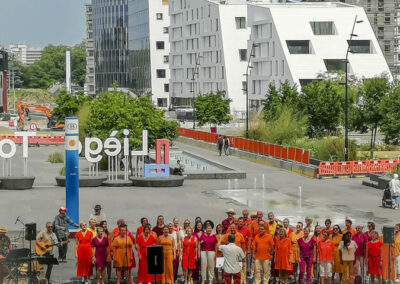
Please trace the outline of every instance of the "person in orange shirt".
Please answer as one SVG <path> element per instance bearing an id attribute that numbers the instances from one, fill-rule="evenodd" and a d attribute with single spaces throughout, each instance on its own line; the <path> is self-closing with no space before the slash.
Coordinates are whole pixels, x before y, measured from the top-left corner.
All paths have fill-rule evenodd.
<path id="1" fill-rule="evenodd" d="M 288 237 L 291 237 L 289 236 L 293 233 L 293 229 L 289 227 L 289 219 L 287 218 L 286 217 L 283 221 L 283 227 L 285 230 Z"/>
<path id="2" fill-rule="evenodd" d="M 290 256 L 292 251 L 291 246 L 291 241 L 287 237 L 286 232 L 284 228 L 280 228 L 278 231 L 278 237 L 275 244 L 275 251 L 274 266 L 275 270 L 279 271 L 279 283 L 287 283 L 288 277 L 288 273 L 292 270 L 292 266 L 290 262 Z"/>
<path id="3" fill-rule="evenodd" d="M 241 248 L 242 248 L 243 252 L 246 252 L 246 245 L 245 240 L 242 234 L 237 231 L 237 228 L 235 224 L 231 224 L 228 231 L 227 232 L 222 238 L 221 240 L 221 244 L 224 245 L 228 244 L 228 236 L 231 234 L 235 236 L 235 245 Z"/>
<path id="4" fill-rule="evenodd" d="M 245 226 L 243 217 L 239 217 L 238 220 L 237 231 L 242 234 L 243 238 L 244 236 L 245 246 L 245 250 L 244 252 L 246 256 L 245 261 L 245 263 L 243 263 L 241 273 L 241 283 L 246 283 L 247 265 L 247 255 L 249 254 L 250 246 L 249 247 L 250 241 L 249 242 L 250 237 L 250 233 L 247 227 Z"/>
<path id="5" fill-rule="evenodd" d="M 296 226 L 296 232 L 292 233 L 293 234 L 289 235 L 289 239 L 291 240 L 292 250 L 290 261 L 293 267 L 293 273 L 294 279 L 297 279 L 297 275 L 298 267 L 300 260 L 299 250 L 298 241 L 300 239 L 304 236 L 303 229 L 303 224 L 302 222 L 298 222 Z"/>
<path id="6" fill-rule="evenodd" d="M 317 263 L 319 263 L 320 273 L 320 283 L 324 283 L 324 279 L 328 279 L 328 284 L 332 284 L 332 272 L 333 258 L 333 254 L 334 246 L 332 242 L 329 238 L 330 234 L 329 235 L 329 230 L 326 230 L 323 234 L 323 239 L 317 243 L 318 252 L 318 256 Z"/>
<path id="7" fill-rule="evenodd" d="M 266 233 L 263 225 L 259 225 L 259 232 L 254 239 L 252 244 L 253 258 L 255 259 L 256 275 L 255 284 L 261 284 L 261 269 L 263 272 L 263 283 L 269 283 L 269 273 L 270 259 L 272 255 L 274 248 L 274 243 L 273 239 L 271 235 Z"/>
<path id="8" fill-rule="evenodd" d="M 252 219 L 249 217 L 249 213 L 247 209 L 244 209 L 242 212 L 242 214 L 243 218 L 242 216 L 244 223 L 244 224 L 249 230 L 249 227 L 251 223 Z"/>
<path id="9" fill-rule="evenodd" d="M 252 221 L 251 225 L 250 226 L 250 232 L 251 238 L 254 238 L 258 233 L 259 224 L 262 222 L 264 225 L 265 230 L 269 233 L 269 226 L 267 221 L 263 220 L 263 214 L 261 211 L 257 211 L 257 219 Z"/>
<path id="10" fill-rule="evenodd" d="M 345 236 L 346 232 L 350 232 L 352 237 L 355 233 L 356 235 L 356 230 L 350 226 L 352 226 L 352 221 L 350 219 L 346 219 L 345 221 L 345 225 L 346 227 L 342 232 L 343 236 L 344 234 Z"/>

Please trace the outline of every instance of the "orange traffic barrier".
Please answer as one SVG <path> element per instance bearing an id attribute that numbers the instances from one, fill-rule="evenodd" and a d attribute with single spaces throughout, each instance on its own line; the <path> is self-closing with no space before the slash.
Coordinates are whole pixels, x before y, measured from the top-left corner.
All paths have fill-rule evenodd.
<path id="1" fill-rule="evenodd" d="M 303 150 L 298 148 L 295 148 L 295 161 L 300 163 L 302 162 L 302 158 Z"/>
<path id="2" fill-rule="evenodd" d="M 332 175 L 336 175 L 335 169 L 336 171 L 335 164 L 337 163 L 333 162 L 321 162 L 319 165 L 319 175 L 327 176 Z"/>
<path id="3" fill-rule="evenodd" d="M 281 154 L 282 159 L 287 160 L 288 156 L 288 154 L 287 147 L 283 147 L 282 150 L 282 156 Z"/>

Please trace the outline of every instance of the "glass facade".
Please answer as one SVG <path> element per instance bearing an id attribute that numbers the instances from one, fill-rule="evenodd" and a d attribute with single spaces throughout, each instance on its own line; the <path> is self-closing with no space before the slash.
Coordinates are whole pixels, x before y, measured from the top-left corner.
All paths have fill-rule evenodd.
<path id="1" fill-rule="evenodd" d="M 118 84 L 118 87 L 131 88 L 131 82 L 129 74 L 128 65 L 128 0 L 92 0 L 93 22 L 93 29 L 95 44 L 95 49 L 94 53 L 95 61 L 95 74 L 96 88 L 100 91 L 104 91 L 113 86 L 114 81 Z"/>
<path id="2" fill-rule="evenodd" d="M 149 24 L 149 7 L 148 0 L 129 0 L 129 25 L 128 29 L 129 37 L 129 71 L 132 82 L 132 87 L 135 93 L 140 94 L 138 95 L 151 93 L 150 55 Z"/>

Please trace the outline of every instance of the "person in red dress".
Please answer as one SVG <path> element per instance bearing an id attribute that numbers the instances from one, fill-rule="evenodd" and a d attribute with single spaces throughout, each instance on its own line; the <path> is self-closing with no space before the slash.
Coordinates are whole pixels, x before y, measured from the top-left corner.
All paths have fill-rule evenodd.
<path id="1" fill-rule="evenodd" d="M 143 216 L 140 220 L 141 226 L 138 227 L 136 233 L 136 238 L 143 233 L 144 228 L 148 223 L 148 219 L 144 217 Z"/>
<path id="2" fill-rule="evenodd" d="M 192 274 L 192 270 L 196 268 L 196 261 L 198 258 L 198 242 L 195 236 L 193 236 L 193 231 L 191 227 L 187 227 L 186 231 L 186 235 L 183 239 L 181 243 L 181 248 L 180 261 L 182 262 L 182 266 L 184 277 L 185 284 L 191 283 L 190 282 Z"/>
<path id="3" fill-rule="evenodd" d="M 93 236 L 91 232 L 87 230 L 86 223 L 84 222 L 80 222 L 79 226 L 81 230 L 75 235 L 75 257 L 77 260 L 77 277 L 82 277 L 82 282 L 86 282 L 88 278 L 92 275 L 92 252 L 91 241 Z"/>
<path id="4" fill-rule="evenodd" d="M 278 271 L 279 275 L 279 283 L 287 283 L 288 277 L 288 273 L 292 270 L 292 266 L 289 260 L 291 255 L 292 250 L 291 243 L 290 239 L 287 237 L 285 228 L 281 228 L 277 231 L 278 237 L 277 235 L 275 246 L 274 269 Z"/>
<path id="5" fill-rule="evenodd" d="M 376 231 L 372 231 L 371 234 L 371 241 L 368 242 L 366 246 L 366 258 L 368 266 L 368 274 L 370 275 L 371 279 L 371 283 L 375 283 L 375 277 L 377 277 L 379 282 L 379 284 L 382 284 L 382 266 L 381 251 L 382 243 L 379 239 L 379 235 Z"/>
<path id="6" fill-rule="evenodd" d="M 156 244 L 157 240 L 151 232 L 151 226 L 148 224 L 146 224 L 143 230 L 144 230 L 143 233 L 138 236 L 136 240 L 136 249 L 138 253 L 139 258 L 138 281 L 139 284 L 148 283 L 150 283 L 154 281 L 154 276 L 147 273 L 147 246 L 151 246 Z M 161 278 L 160 275 L 157 276 L 161 279 Z"/>

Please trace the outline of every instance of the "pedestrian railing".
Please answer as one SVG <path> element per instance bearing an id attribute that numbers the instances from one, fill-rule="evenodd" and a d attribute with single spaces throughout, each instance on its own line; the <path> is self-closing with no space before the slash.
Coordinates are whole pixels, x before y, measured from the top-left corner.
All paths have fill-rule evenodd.
<path id="1" fill-rule="evenodd" d="M 257 154 L 271 157 L 284 160 L 291 161 L 304 164 L 309 164 L 310 152 L 306 150 L 294 147 L 289 147 L 273 144 L 266 143 L 240 137 L 231 136 L 227 136 L 231 148 L 235 148 L 244 151 Z M 215 144 L 217 143 L 218 134 L 195 130 L 182 128 L 178 128 L 178 131 L 181 136 L 197 140 Z"/>
<path id="2" fill-rule="evenodd" d="M 318 171 L 320 176 L 331 176 L 350 175 L 354 175 L 374 173 L 386 173 L 395 171 L 400 163 L 400 160 L 370 160 L 366 161 L 358 161 L 336 162 L 321 162 Z"/>

